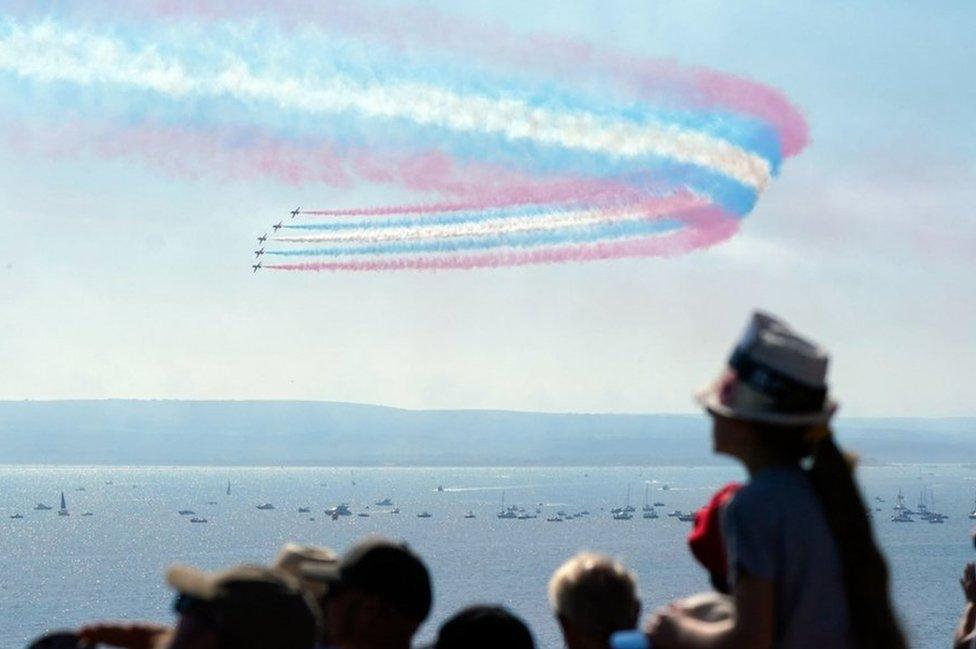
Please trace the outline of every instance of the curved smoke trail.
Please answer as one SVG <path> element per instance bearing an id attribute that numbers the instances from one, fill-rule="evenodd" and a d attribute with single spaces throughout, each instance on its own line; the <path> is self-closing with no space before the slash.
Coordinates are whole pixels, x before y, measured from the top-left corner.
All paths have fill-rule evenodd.
<path id="1" fill-rule="evenodd" d="M 472 25 L 422 8 L 376 9 L 359 3 L 282 0 L 271 10 L 258 1 L 133 4 L 92 0 L 46 7 L 16 2 L 0 20 L 0 106 L 8 124 L 8 141 L 60 155 L 89 150 L 108 158 L 132 158 L 174 174 L 232 180 L 262 178 L 290 184 L 321 182 L 346 187 L 362 181 L 390 183 L 439 196 L 423 204 L 303 211 L 315 221 L 288 221 L 266 254 L 281 261 L 263 267 L 284 270 L 372 270 L 464 268 L 678 254 L 732 237 L 786 158 L 798 153 L 808 140 L 805 121 L 780 93 L 752 81 L 540 36 L 524 37 L 505 29 Z"/>

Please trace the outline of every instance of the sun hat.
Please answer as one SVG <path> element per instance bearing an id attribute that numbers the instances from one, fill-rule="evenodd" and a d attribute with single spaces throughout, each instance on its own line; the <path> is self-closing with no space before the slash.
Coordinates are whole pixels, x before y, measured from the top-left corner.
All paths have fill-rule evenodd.
<path id="1" fill-rule="evenodd" d="M 320 582 L 304 578 L 302 571 L 305 566 L 311 564 L 336 565 L 339 561 L 339 555 L 329 548 L 321 546 L 305 545 L 293 543 L 287 543 L 280 550 L 272 566 L 275 569 L 285 573 L 296 579 L 300 580 L 303 586 L 316 598 L 320 598 L 325 593 L 325 586 Z"/>
<path id="2" fill-rule="evenodd" d="M 338 563 L 309 562 L 303 563 L 301 571 L 303 578 L 324 583 L 330 595 L 351 590 L 377 595 L 387 601 L 395 608 L 415 621 L 420 622 L 426 618 L 432 605 L 432 591 L 429 573 L 423 562 L 408 546 L 380 537 L 371 537 L 355 545 L 344 554 Z"/>
<path id="3" fill-rule="evenodd" d="M 188 565 L 174 565 L 167 570 L 166 580 L 180 595 L 177 600 L 176 609 L 181 615 L 196 610 L 206 614 L 217 626 L 221 635 L 227 641 L 223 645 L 249 649 L 308 649 L 315 641 L 318 621 L 313 604 L 306 598 L 297 580 L 279 571 L 262 566 L 245 564 L 217 572 L 207 572 Z"/>
<path id="4" fill-rule="evenodd" d="M 697 393 L 696 400 L 711 414 L 728 418 L 788 426 L 825 425 L 837 410 L 837 403 L 829 397 L 826 376 L 829 358 L 825 350 L 794 331 L 786 323 L 771 315 L 756 311 L 742 337 L 732 352 L 726 369 L 717 380 Z"/>

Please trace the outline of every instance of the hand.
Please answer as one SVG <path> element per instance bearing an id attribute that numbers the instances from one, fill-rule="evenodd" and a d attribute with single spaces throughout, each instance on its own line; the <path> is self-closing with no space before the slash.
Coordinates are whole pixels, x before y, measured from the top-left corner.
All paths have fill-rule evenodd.
<path id="1" fill-rule="evenodd" d="M 157 649 L 172 632 L 168 626 L 149 623 L 124 624 L 120 623 L 102 623 L 82 627 L 78 632 L 79 638 L 93 644 L 101 644 L 128 649 Z"/>
<path id="2" fill-rule="evenodd" d="M 972 604 L 976 604 L 976 564 L 972 563 L 968 563 L 965 567 L 960 583 L 967 601 Z"/>
<path id="3" fill-rule="evenodd" d="M 657 609 L 648 620 L 644 629 L 655 648 L 666 649 L 680 647 L 682 634 L 681 621 L 684 616 L 680 608 L 674 605 Z"/>

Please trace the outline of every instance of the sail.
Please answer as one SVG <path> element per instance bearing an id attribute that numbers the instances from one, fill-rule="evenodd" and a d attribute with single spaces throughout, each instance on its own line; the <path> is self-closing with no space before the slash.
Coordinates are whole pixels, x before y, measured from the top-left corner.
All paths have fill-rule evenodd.
<path id="1" fill-rule="evenodd" d="M 62 490 L 60 500 L 60 508 L 61 510 L 65 510 L 67 509 L 66 504 L 64 493 Z"/>
<path id="2" fill-rule="evenodd" d="M 230 495 L 231 493 L 231 484 L 229 480 L 228 481 L 226 491 L 226 495 Z"/>

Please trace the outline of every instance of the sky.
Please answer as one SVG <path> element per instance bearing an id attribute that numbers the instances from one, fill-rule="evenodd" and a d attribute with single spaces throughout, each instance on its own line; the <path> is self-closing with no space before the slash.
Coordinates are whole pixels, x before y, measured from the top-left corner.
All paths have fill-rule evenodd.
<path id="1" fill-rule="evenodd" d="M 968 26 L 976 23 L 973 3 L 835 2 L 603 2 L 435 2 L 450 15 L 527 34 L 546 33 L 748 77 L 782 90 L 807 118 L 812 143 L 800 156 L 790 158 L 732 240 L 682 256 L 459 271 L 383 273 L 250 273 L 253 239 L 293 207 L 353 207 L 427 198 L 385 185 L 282 184 L 266 179 L 222 183 L 207 173 L 196 179 L 123 159 L 102 159 L 83 152 L 49 155 L 11 145 L 11 132 L 0 138 L 0 382 L 1 399 L 124 398 L 237 399 L 306 399 L 363 402 L 414 408 L 477 408 L 583 412 L 693 412 L 692 391 L 718 373 L 754 307 L 776 313 L 831 351 L 830 385 L 848 416 L 973 416 L 976 357 L 976 224 L 971 210 L 976 201 L 976 76 Z"/>

